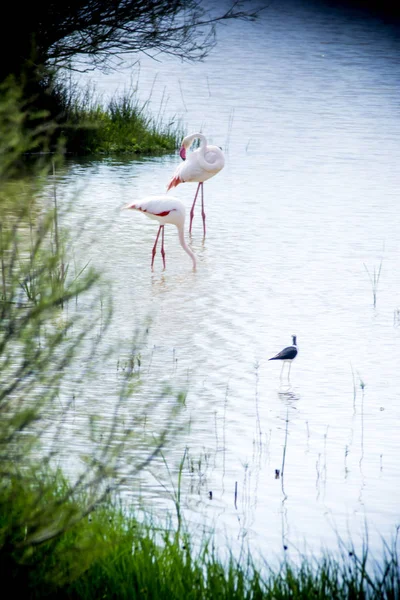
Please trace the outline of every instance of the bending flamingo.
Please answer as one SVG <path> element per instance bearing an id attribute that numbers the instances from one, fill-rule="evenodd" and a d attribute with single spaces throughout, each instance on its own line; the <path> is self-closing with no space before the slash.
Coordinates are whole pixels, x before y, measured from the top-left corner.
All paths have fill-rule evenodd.
<path id="1" fill-rule="evenodd" d="M 164 270 L 166 266 L 164 244 L 164 228 L 165 224 L 172 224 L 176 226 L 178 230 L 179 241 L 182 247 L 192 259 L 194 271 L 196 268 L 196 259 L 195 255 L 187 245 L 184 238 L 185 208 L 184 204 L 177 198 L 164 195 L 157 195 L 159 196 L 147 197 L 139 201 L 135 201 L 123 208 L 137 210 L 143 213 L 150 218 L 158 221 L 160 225 L 152 251 L 151 270 L 153 268 L 157 245 L 160 234 L 162 234 L 161 245 L 161 253 L 163 260 Z"/>
<path id="2" fill-rule="evenodd" d="M 219 147 L 212 145 L 207 145 L 206 137 L 200 133 L 195 133 L 185 137 L 182 142 L 180 150 L 180 155 L 184 163 L 179 165 L 168 185 L 167 191 L 181 183 L 188 182 L 199 182 L 190 213 L 190 220 L 189 233 L 191 233 L 194 210 L 199 191 L 201 187 L 202 214 L 204 238 L 206 233 L 203 187 L 203 182 L 209 179 L 218 173 L 224 166 L 224 156 L 222 151 Z M 200 139 L 200 147 L 187 156 L 186 153 L 195 139 Z"/>
<path id="3" fill-rule="evenodd" d="M 292 337 L 293 344 L 285 348 L 276 355 L 268 360 L 282 360 L 282 367 L 280 377 L 281 379 L 285 363 L 289 363 L 288 380 L 289 382 L 290 378 L 290 371 L 292 362 L 296 357 L 298 353 L 297 343 L 296 340 L 297 338 L 294 334 Z"/>

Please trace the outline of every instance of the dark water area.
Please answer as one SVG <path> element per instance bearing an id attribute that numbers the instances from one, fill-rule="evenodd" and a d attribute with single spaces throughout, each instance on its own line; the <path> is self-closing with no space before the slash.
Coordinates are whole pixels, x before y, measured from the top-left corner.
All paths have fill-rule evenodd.
<path id="1" fill-rule="evenodd" d="M 325 2 L 323 1 L 319 4 L 346 10 L 351 9 L 360 13 L 360 16 L 365 16 L 370 15 L 374 17 L 378 17 L 383 18 L 385 22 L 389 23 L 393 22 L 399 24 L 400 20 L 400 3 L 396 0 L 381 0 L 383 1 L 375 0 L 333 0 Z"/>

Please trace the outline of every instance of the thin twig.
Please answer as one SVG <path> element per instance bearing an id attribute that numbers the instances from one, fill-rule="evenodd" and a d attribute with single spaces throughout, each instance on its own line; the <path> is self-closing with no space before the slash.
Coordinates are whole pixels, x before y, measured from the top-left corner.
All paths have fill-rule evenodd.
<path id="1" fill-rule="evenodd" d="M 2 281 L 3 297 L 3 301 L 7 300 L 6 299 L 6 284 L 5 271 L 5 267 L 3 251 L 3 246 L 2 229 L 2 225 L 0 222 L 0 251 L 1 261 Z"/>

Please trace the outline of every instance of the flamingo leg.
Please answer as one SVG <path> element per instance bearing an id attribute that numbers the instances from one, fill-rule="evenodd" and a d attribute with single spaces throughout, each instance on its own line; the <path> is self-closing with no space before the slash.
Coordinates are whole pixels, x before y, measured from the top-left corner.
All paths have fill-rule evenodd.
<path id="1" fill-rule="evenodd" d="M 166 265 L 165 257 L 164 242 L 164 226 L 160 226 L 162 227 L 162 234 L 161 247 L 161 251 L 163 262 L 163 267 L 165 271 Z"/>
<path id="2" fill-rule="evenodd" d="M 289 363 L 288 379 L 289 382 L 290 380 L 290 376 L 291 364 L 291 360 Z"/>
<path id="3" fill-rule="evenodd" d="M 155 258 L 157 245 L 160 233 L 163 226 L 160 226 L 158 231 L 154 245 L 152 251 L 152 255 L 151 270 L 153 270 L 154 260 Z"/>
<path id="4" fill-rule="evenodd" d="M 198 194 L 200 187 L 201 185 L 202 187 L 202 183 L 199 183 L 198 185 L 194 199 L 190 213 L 190 221 L 189 232 L 191 235 L 192 229 L 192 223 L 194 214 L 194 210 L 197 199 Z"/>
<path id="5" fill-rule="evenodd" d="M 203 186 L 203 182 L 200 183 L 201 187 L 201 194 L 202 210 L 203 228 L 203 236 L 205 239 L 206 235 L 206 223 L 205 225 L 206 216 L 204 208 L 204 199 Z"/>

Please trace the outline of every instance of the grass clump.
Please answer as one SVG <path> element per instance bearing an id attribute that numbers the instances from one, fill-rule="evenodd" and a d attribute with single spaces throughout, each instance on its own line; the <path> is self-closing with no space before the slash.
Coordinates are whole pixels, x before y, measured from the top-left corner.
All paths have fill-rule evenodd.
<path id="1" fill-rule="evenodd" d="M 210 539 L 196 544 L 199 549 L 194 551 L 190 535 L 175 536 L 172 532 L 160 534 L 154 526 L 135 526 L 131 520 L 124 528 L 120 542 L 115 538 L 115 545 L 104 555 L 95 560 L 89 569 L 68 587 L 66 598 L 106 598 L 139 599 L 143 598 L 181 600 L 213 600 L 217 599 L 236 600 L 277 600 L 300 599 L 360 600 L 397 599 L 400 592 L 400 579 L 397 547 L 388 548 L 379 566 L 367 568 L 368 551 L 359 556 L 352 552 L 342 551 L 340 559 L 328 554 L 319 561 L 306 558 L 297 566 L 285 560 L 277 570 L 257 567 L 248 553 L 240 562 L 231 557 L 227 562 L 220 559 Z"/>
<path id="2" fill-rule="evenodd" d="M 53 95 L 57 96 L 62 118 L 61 134 L 65 137 L 66 151 L 77 154 L 142 154 L 150 155 L 174 152 L 183 137 L 182 127 L 179 121 L 172 119 L 166 124 L 160 115 L 161 107 L 157 117 L 150 116 L 148 109 L 148 101 L 140 105 L 137 95 L 137 87 L 133 86 L 128 90 L 110 99 L 107 103 L 103 103 L 90 87 L 83 91 L 76 91 L 62 84 L 58 84 L 53 91 Z"/>

